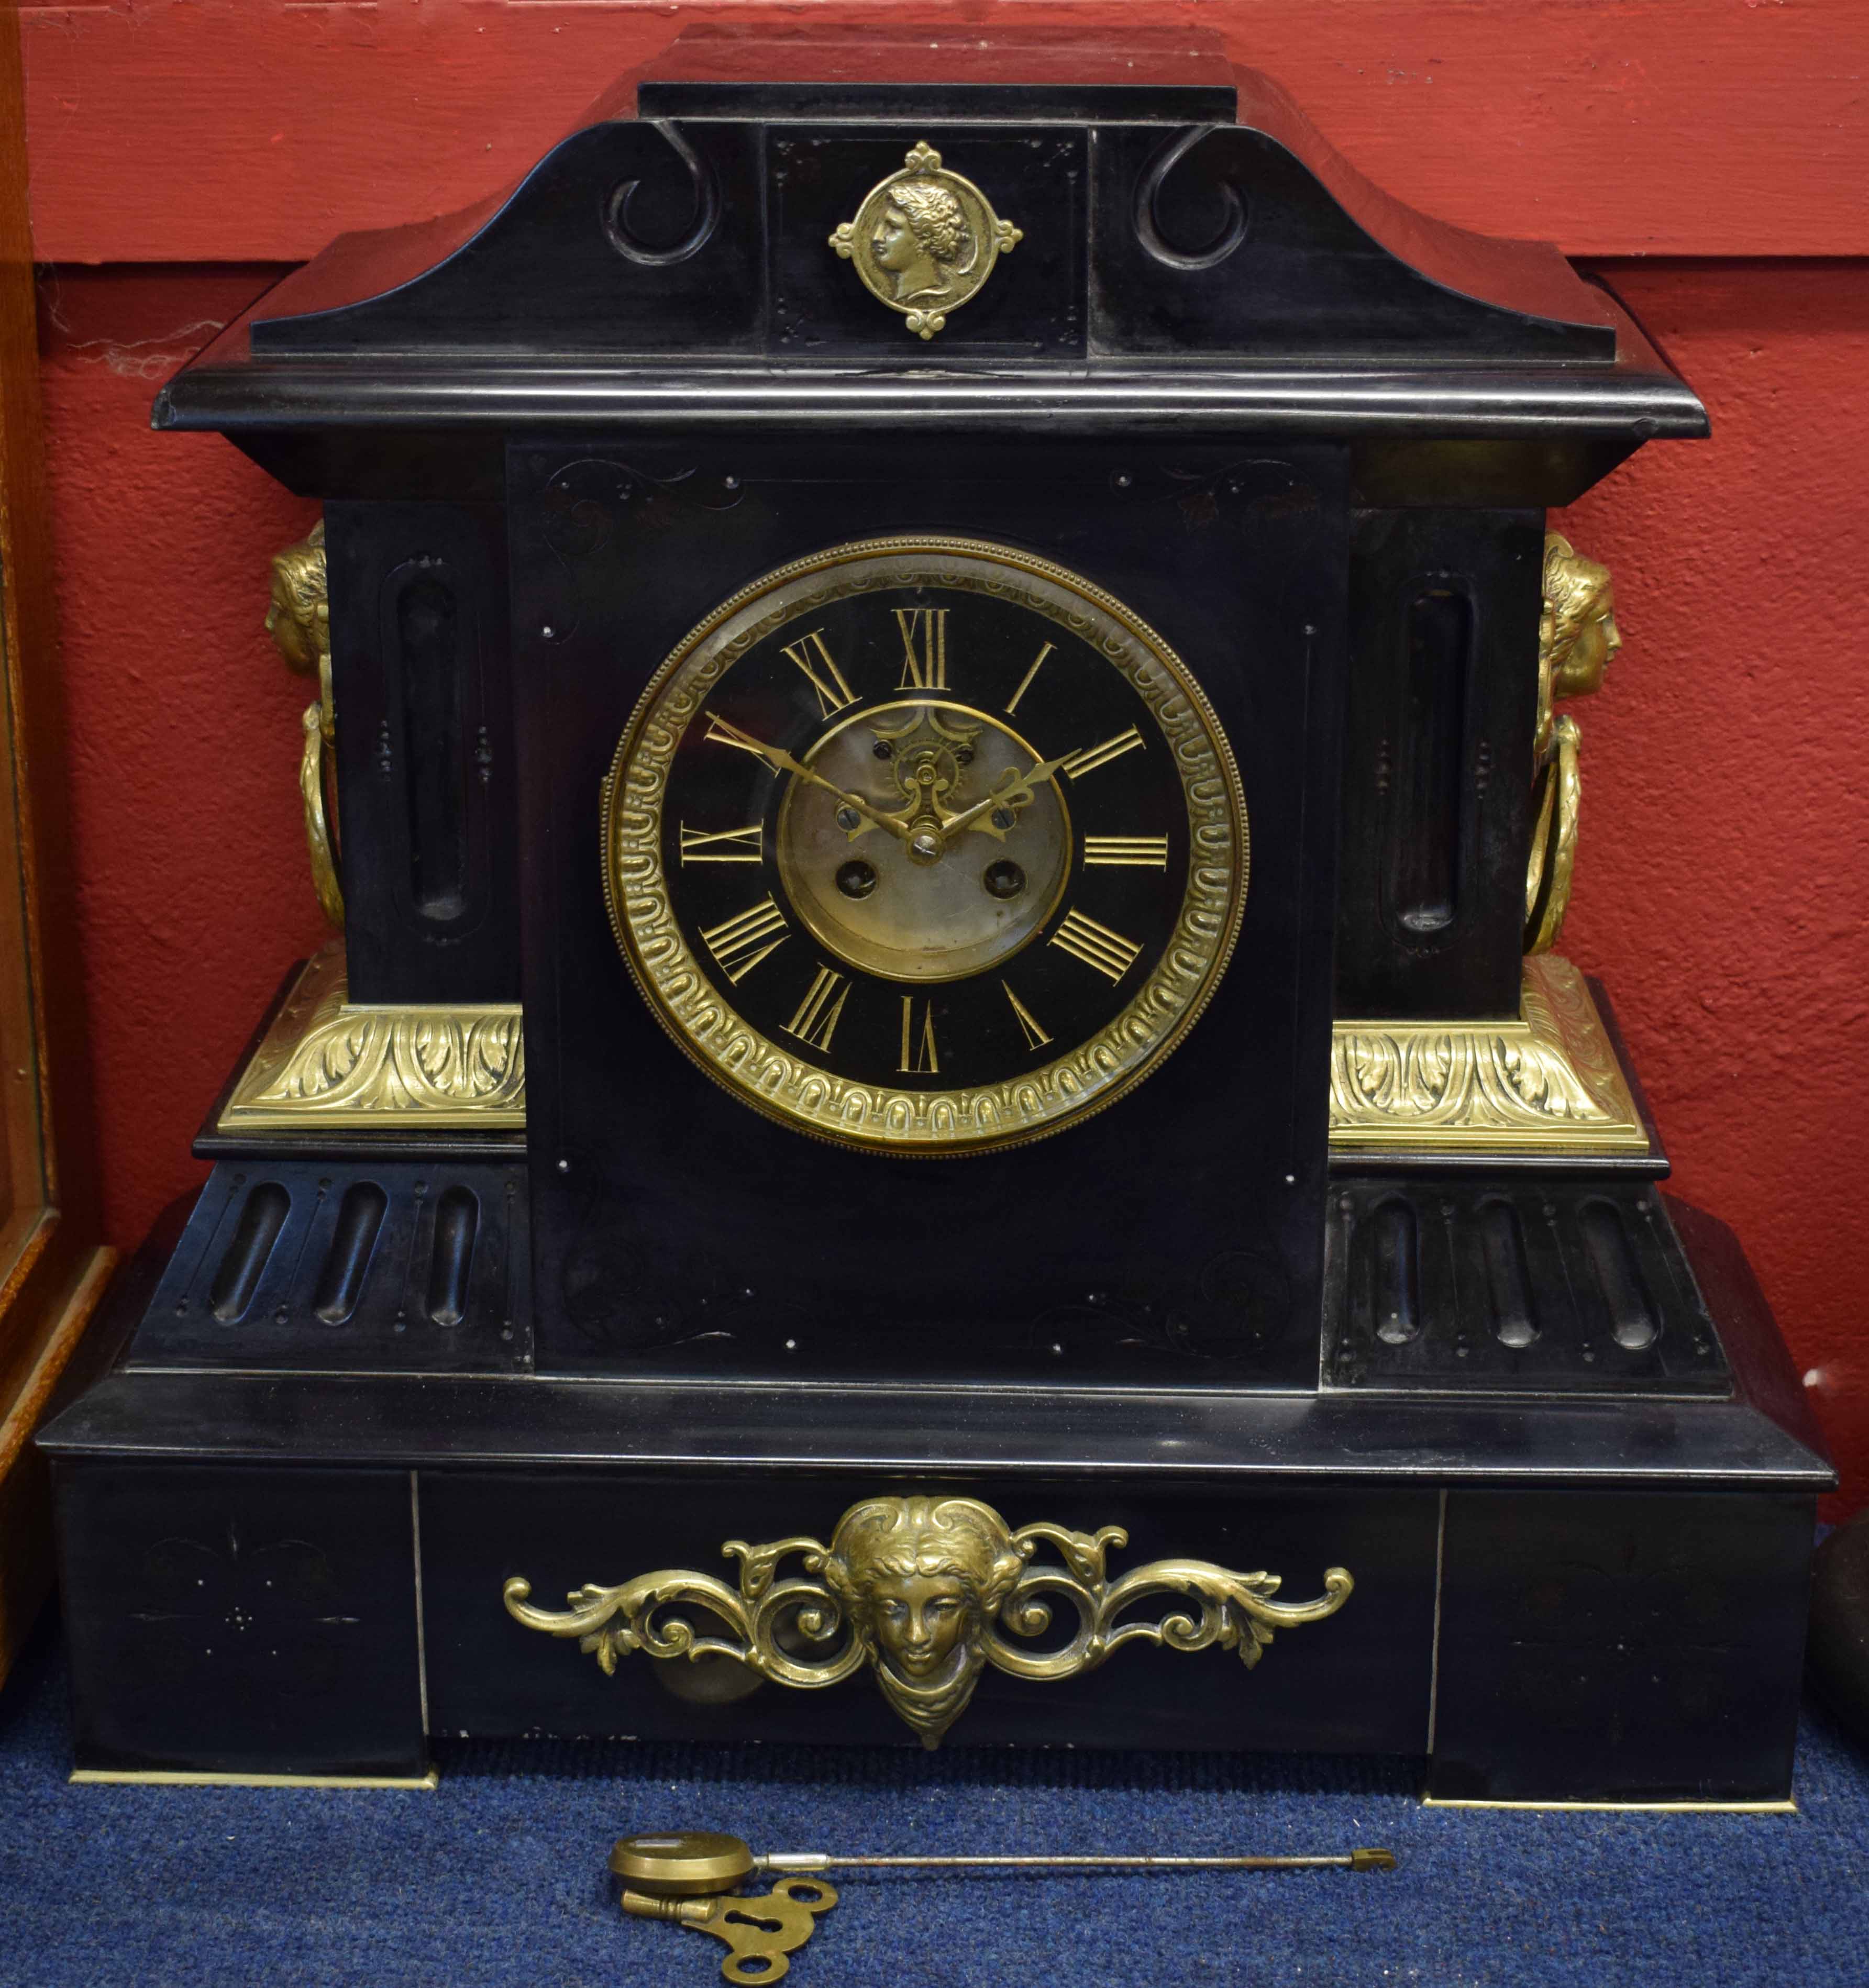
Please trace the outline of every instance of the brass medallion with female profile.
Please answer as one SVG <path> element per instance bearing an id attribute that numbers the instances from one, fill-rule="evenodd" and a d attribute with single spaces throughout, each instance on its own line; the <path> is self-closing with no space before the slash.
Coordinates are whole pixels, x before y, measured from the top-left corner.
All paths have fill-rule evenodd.
<path id="1" fill-rule="evenodd" d="M 1022 230 L 996 215 L 984 192 L 963 176 L 943 168 L 940 154 L 919 141 L 906 154 L 904 171 L 877 184 L 863 199 L 853 220 L 839 225 L 828 240 L 838 256 L 851 260 L 865 287 L 883 303 L 906 316 L 907 330 L 926 340 L 945 327 L 947 315 L 970 299 L 984 285 L 1000 253 L 1009 252 L 1022 238 Z"/>

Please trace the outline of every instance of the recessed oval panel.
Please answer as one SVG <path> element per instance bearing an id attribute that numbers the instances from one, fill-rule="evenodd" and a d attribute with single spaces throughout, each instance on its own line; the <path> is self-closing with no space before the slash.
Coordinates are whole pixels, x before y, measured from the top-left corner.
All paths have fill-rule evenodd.
<path id="1" fill-rule="evenodd" d="M 314 1315 L 328 1324 L 342 1324 L 353 1315 L 360 1299 L 388 1205 L 384 1191 L 372 1182 L 354 1182 L 344 1193 L 314 1299 Z"/>
<path id="2" fill-rule="evenodd" d="M 264 1182 L 249 1188 L 233 1239 L 223 1256 L 211 1289 L 210 1303 L 213 1317 L 222 1324 L 233 1324 L 242 1319 L 256 1294 L 267 1263 L 289 1212 L 290 1198 L 285 1187 L 276 1182 Z"/>
<path id="3" fill-rule="evenodd" d="M 397 597 L 395 621 L 403 710 L 404 773 L 411 895 L 419 917 L 436 924 L 452 924 L 463 915 L 467 901 L 467 796 L 462 727 L 459 617 L 454 590 L 441 569 L 420 571 L 405 583 Z"/>
<path id="4" fill-rule="evenodd" d="M 1644 1351 L 1653 1344 L 1659 1334 L 1658 1314 L 1647 1290 L 1620 1211 L 1608 1202 L 1599 1199 L 1587 1202 L 1581 1213 L 1581 1226 L 1587 1252 L 1607 1311 L 1612 1335 L 1618 1344 L 1631 1351 Z"/>
<path id="5" fill-rule="evenodd" d="M 437 1324 L 448 1328 L 459 1325 L 465 1317 L 479 1209 L 477 1197 L 466 1187 L 457 1185 L 445 1191 L 437 1204 L 427 1307 L 428 1315 Z"/>
<path id="6" fill-rule="evenodd" d="M 1421 1327 L 1417 1228 L 1414 1209 L 1398 1198 L 1379 1203 L 1359 1226 L 1359 1242 L 1364 1255 L 1371 1327 L 1377 1338 L 1390 1345 L 1404 1344 L 1418 1337 Z"/>
<path id="7" fill-rule="evenodd" d="M 1460 871 L 1466 829 L 1464 759 L 1475 618 L 1471 598 L 1463 583 L 1439 575 L 1414 594 L 1405 610 L 1402 644 L 1400 722 L 1397 727 L 1389 822 L 1390 914 L 1405 938 L 1431 938 L 1454 925 L 1459 914 Z"/>
<path id="8" fill-rule="evenodd" d="M 1485 1267 L 1493 1335 L 1501 1344 L 1515 1351 L 1527 1347 L 1538 1337 L 1532 1285 L 1522 1228 L 1515 1209 L 1503 1199 L 1487 1201 L 1480 1211 L 1479 1229 Z"/>

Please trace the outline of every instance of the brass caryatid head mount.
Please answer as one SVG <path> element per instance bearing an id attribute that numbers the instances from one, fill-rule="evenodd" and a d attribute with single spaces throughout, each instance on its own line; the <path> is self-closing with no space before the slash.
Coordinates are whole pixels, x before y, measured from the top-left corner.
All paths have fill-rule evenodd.
<path id="1" fill-rule="evenodd" d="M 1573 718 L 1553 711 L 1557 701 L 1596 692 L 1620 645 L 1612 577 L 1607 567 L 1578 553 L 1564 537 L 1554 532 L 1546 534 L 1539 637 L 1537 715 L 1535 735 L 1532 834 L 1527 872 L 1525 951 L 1532 954 L 1550 951 L 1560 935 L 1571 891 L 1580 805 L 1580 728 Z"/>
<path id="2" fill-rule="evenodd" d="M 1595 692 L 1601 687 L 1608 667 L 1621 647 L 1612 576 L 1607 567 L 1577 553 L 1562 535 L 1550 531 L 1545 539 L 1539 644 L 1539 707 L 1535 755 L 1541 764 L 1552 745 L 1554 702 Z"/>
<path id="3" fill-rule="evenodd" d="M 283 549 L 272 558 L 270 596 L 264 625 L 283 660 L 298 674 L 319 674 L 327 686 L 330 657 L 329 613 L 324 527 L 321 519 L 305 538 Z"/>
<path id="4" fill-rule="evenodd" d="M 341 930 L 345 919 L 338 864 L 334 763 L 335 727 L 324 526 L 321 519 L 306 537 L 274 555 L 265 627 L 281 658 L 295 673 L 317 675 L 320 695 L 303 714 L 299 780 L 304 828 L 315 892 L 330 923 Z"/>

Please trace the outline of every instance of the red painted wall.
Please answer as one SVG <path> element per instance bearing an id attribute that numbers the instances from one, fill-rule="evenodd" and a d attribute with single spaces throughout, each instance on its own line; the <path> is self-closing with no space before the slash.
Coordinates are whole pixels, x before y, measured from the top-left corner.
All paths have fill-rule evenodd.
<path id="1" fill-rule="evenodd" d="M 1397 191 L 1468 224 L 1552 235 L 1576 252 L 1691 248 L 1696 256 L 1608 262 L 1605 272 L 1712 408 L 1712 441 L 1650 447 L 1556 523 L 1616 570 L 1626 645 L 1603 693 L 1582 707 L 1586 790 L 1579 884 L 1563 950 L 1607 981 L 1677 1166 L 1677 1189 L 1739 1228 L 1813 1392 L 1846 1474 L 1837 1514 L 1869 1497 L 1869 1367 L 1859 1315 L 1869 1232 L 1869 927 L 1859 876 L 1869 850 L 1869 681 L 1861 632 L 1869 625 L 1869 133 L 1861 105 L 1869 8 L 1754 8 L 1714 0 L 1590 10 L 1545 0 L 1515 9 L 1267 2 L 1176 10 L 1216 25 L 1292 86 L 1352 157 Z M 200 1178 L 187 1144 L 284 968 L 322 935 L 305 869 L 293 776 L 304 685 L 279 665 L 261 629 L 268 556 L 313 516 L 218 439 L 152 436 L 146 421 L 155 386 L 276 272 L 252 259 L 300 255 L 339 228 L 480 195 L 565 126 L 602 83 L 673 36 L 678 9 L 469 1 L 226 10 L 157 4 L 35 10 L 27 16 L 36 223 L 42 256 L 45 392 L 73 765 L 74 815 L 110 1240 L 133 1246 L 161 1204 Z"/>
<path id="2" fill-rule="evenodd" d="M 832 7 L 811 0 L 100 0 L 23 8 L 37 241 L 42 258 L 129 261 L 308 258 L 339 228 L 391 225 L 495 193 L 524 171 L 601 89 L 663 48 L 689 20 L 753 22 L 767 32 L 852 18 L 942 29 L 1065 20 L 1075 32 L 1119 32 L 1139 21 L 1220 30 L 1235 59 L 1278 77 L 1335 144 L 1392 195 L 1468 228 L 1558 239 L 1571 254 L 1869 254 L 1869 125 L 1862 113 L 1869 12 L 1858 0 L 882 0 Z"/>

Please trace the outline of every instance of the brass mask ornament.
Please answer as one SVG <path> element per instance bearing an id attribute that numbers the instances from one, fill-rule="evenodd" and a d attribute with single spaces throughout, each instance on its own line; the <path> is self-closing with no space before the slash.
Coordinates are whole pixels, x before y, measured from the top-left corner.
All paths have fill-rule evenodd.
<path id="1" fill-rule="evenodd" d="M 995 1511 L 972 1499 L 912 1497 L 873 1500 L 846 1511 L 835 1531 L 822 1570 L 893 1710 L 933 1749 L 966 1706 L 987 1658 L 986 1635 L 1025 1568 L 1026 1560 Z"/>
<path id="2" fill-rule="evenodd" d="M 1307 1603 L 1278 1603 L 1279 1575 L 1237 1572 L 1199 1559 L 1159 1559 L 1112 1580 L 1105 1570 L 1108 1550 L 1127 1544 L 1125 1529 L 1106 1526 L 1092 1536 L 1041 1521 L 1013 1530 L 992 1506 L 966 1497 L 909 1496 L 864 1500 L 842 1514 L 828 1545 L 802 1535 L 758 1546 L 730 1540 L 722 1551 L 741 1564 L 737 1587 L 700 1571 L 663 1569 L 611 1587 L 591 1583 L 571 1592 L 564 1612 L 530 1606 L 530 1583 L 516 1576 L 504 1584 L 503 1604 L 517 1622 L 556 1636 L 575 1638 L 610 1675 L 619 1657 L 639 1650 L 660 1659 L 727 1657 L 774 1682 L 811 1689 L 839 1683 L 867 1665 L 892 1709 L 933 1750 L 965 1709 L 986 1666 L 1031 1680 L 1064 1679 L 1097 1668 L 1125 1643 L 1139 1641 L 1187 1652 L 1214 1647 L 1236 1651 L 1246 1668 L 1255 1667 L 1276 1630 L 1322 1620 L 1337 1612 L 1354 1587 L 1344 1568 L 1326 1569 L 1323 1595 Z M 1040 1652 L 1005 1641 L 1044 1635 L 1060 1601 L 1075 1611 L 1075 1631 L 1063 1647 Z M 731 1638 L 700 1635 L 689 1620 L 660 1611 L 682 1601 L 705 1608 L 730 1627 Z M 1194 1604 L 1150 1618 L 1121 1619 L 1139 1601 L 1163 1594 Z M 796 1557 L 803 1574 L 780 1578 L 780 1564 Z M 1039 1548 L 1049 1547 L 1057 1561 L 1036 1560 Z"/>

